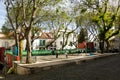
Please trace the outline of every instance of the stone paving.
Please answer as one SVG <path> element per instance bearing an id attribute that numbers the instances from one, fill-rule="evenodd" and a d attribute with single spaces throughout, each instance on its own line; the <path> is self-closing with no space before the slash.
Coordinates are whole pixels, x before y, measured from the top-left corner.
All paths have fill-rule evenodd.
<path id="1" fill-rule="evenodd" d="M 85 53 L 84 53 L 82 54 L 71 54 L 67 56 L 69 57 L 66 58 L 66 55 L 58 55 L 58 58 L 56 58 L 56 55 L 52 55 L 46 56 L 48 55 L 44 56 L 33 56 L 33 60 L 37 62 L 51 61 L 56 60 L 62 60 L 60 59 L 64 60 L 63 59 L 69 59 L 73 58 L 82 57 L 80 58 L 90 55 Z M 24 60 L 25 60 L 25 59 L 24 58 Z"/>
<path id="2" fill-rule="evenodd" d="M 56 55 L 42 56 L 33 56 L 32 59 L 33 63 L 31 64 L 24 64 L 26 59 L 25 60 L 25 56 L 22 61 L 23 64 L 19 64 L 22 65 L 29 65 L 27 66 L 32 65 L 45 63 L 58 62 L 68 60 L 66 61 L 78 59 L 83 59 L 94 56 L 98 56 L 102 54 L 98 53 L 94 53 L 94 55 L 91 55 L 87 53 L 83 53 L 81 54 L 72 54 L 68 55 L 68 57 L 65 56 L 67 55 L 59 55 L 57 59 L 56 56 Z"/>
<path id="3" fill-rule="evenodd" d="M 71 59 L 80 58 L 90 57 L 90 54 L 88 53 L 83 53 L 79 54 L 69 54 L 67 58 L 65 54 L 63 55 L 59 55 L 57 59 L 56 56 L 57 55 L 52 55 L 46 56 L 48 55 L 44 56 L 34 56 L 32 57 L 32 61 L 38 63 L 43 63 L 41 62 L 45 63 L 43 62 L 56 61 L 67 60 Z M 94 53 L 94 56 L 98 55 L 102 55 L 99 53 Z M 25 59 L 24 57 L 23 62 L 24 64 Z M 93 55 L 92 54 L 92 56 L 93 56 Z"/>

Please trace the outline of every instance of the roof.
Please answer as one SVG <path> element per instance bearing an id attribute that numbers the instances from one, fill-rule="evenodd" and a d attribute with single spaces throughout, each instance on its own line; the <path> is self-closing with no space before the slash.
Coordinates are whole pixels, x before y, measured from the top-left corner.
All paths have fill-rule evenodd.
<path id="1" fill-rule="evenodd" d="M 51 32 L 44 32 L 38 37 L 41 39 L 53 39 L 53 36 Z M 3 34 L 5 33 L 0 32 L 0 39 L 7 39 L 9 37 L 11 39 L 15 38 L 14 37 L 14 32 L 11 32 L 7 35 Z"/>
<path id="2" fill-rule="evenodd" d="M 0 39 L 8 39 L 8 37 L 11 39 L 15 38 L 13 36 L 9 36 L 9 34 L 7 35 L 3 34 L 5 33 L 0 32 Z"/>
<path id="3" fill-rule="evenodd" d="M 52 33 L 48 32 L 50 33 L 43 32 L 39 38 L 44 39 L 52 39 L 53 38 Z"/>
<path id="4" fill-rule="evenodd" d="M 9 33 L 8 36 L 14 36 L 14 32 L 13 31 Z"/>
<path id="5" fill-rule="evenodd" d="M 5 39 L 6 37 L 6 35 L 1 32 L 0 33 L 0 39 Z"/>

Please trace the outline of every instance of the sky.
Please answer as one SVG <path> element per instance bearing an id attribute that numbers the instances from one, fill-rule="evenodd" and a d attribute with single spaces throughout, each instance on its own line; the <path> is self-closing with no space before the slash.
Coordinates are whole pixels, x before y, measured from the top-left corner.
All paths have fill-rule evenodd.
<path id="1" fill-rule="evenodd" d="M 3 2 L 0 2 L 0 28 L 1 28 L 5 21 L 6 11 L 5 6 Z"/>

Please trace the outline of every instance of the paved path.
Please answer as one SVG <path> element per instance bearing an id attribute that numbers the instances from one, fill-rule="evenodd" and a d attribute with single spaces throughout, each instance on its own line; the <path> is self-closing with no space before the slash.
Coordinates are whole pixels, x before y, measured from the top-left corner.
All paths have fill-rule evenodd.
<path id="1" fill-rule="evenodd" d="M 75 65 L 65 66 L 60 67 L 51 69 L 51 70 L 42 71 L 39 73 L 27 75 L 22 76 L 16 75 L 11 75 L 7 76 L 5 80 L 120 80 L 120 55 L 114 55 L 116 56 L 112 56 L 108 57 L 95 60 Z"/>

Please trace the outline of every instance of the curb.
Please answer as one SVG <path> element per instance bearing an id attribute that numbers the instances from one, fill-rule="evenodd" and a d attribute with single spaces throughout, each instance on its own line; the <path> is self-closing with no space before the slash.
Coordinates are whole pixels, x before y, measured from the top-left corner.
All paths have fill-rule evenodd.
<path id="1" fill-rule="evenodd" d="M 118 55 L 114 53 L 115 54 L 111 54 L 107 53 L 109 54 L 100 55 L 88 56 L 84 58 L 77 58 L 71 59 L 61 60 L 48 62 L 44 63 L 30 64 L 25 65 L 16 63 L 13 64 L 16 65 L 17 74 L 21 75 L 32 74 L 40 72 L 45 70 L 49 70 L 55 68 L 63 67 L 64 66 L 68 66 L 75 65 L 90 61 L 95 60 L 101 59 L 106 57 Z"/>

